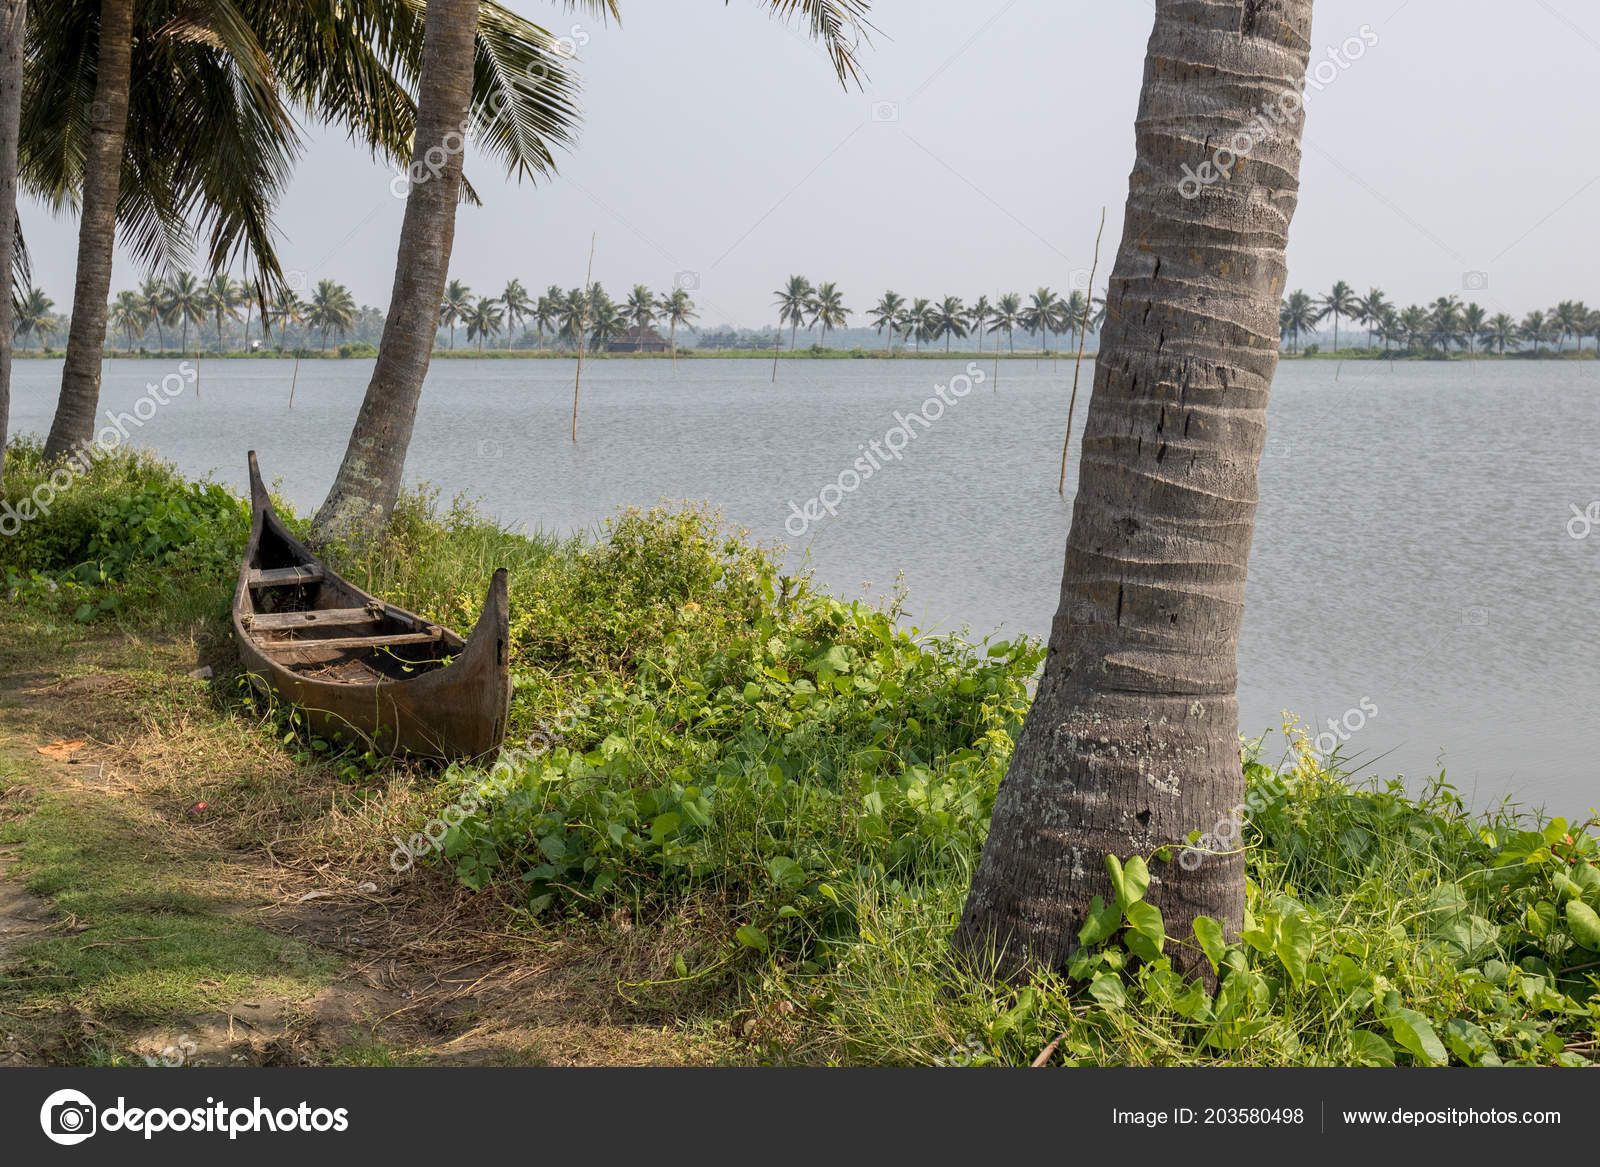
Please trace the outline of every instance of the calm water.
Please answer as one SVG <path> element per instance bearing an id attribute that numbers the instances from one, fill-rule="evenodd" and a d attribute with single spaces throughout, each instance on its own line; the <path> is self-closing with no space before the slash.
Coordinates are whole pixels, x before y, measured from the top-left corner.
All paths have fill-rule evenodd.
<path id="1" fill-rule="evenodd" d="M 1572 513 L 1600 499 L 1600 375 L 1591 366 L 1551 365 L 1378 364 L 1309 362 L 1285 364 L 1277 379 L 1240 662 L 1243 728 L 1252 734 L 1276 725 L 1284 708 L 1324 723 L 1368 701 L 1380 711 L 1348 744 L 1379 772 L 1420 778 L 1446 765 L 1449 779 L 1484 802 L 1505 793 L 1567 814 L 1600 803 L 1599 525 L 1587 540 L 1568 534 Z M 762 362 L 683 362 L 677 382 L 665 362 L 598 362 L 585 369 L 579 444 L 569 442 L 572 364 L 546 361 L 439 361 L 432 366 L 407 476 L 475 495 L 501 520 L 558 530 L 592 529 L 619 505 L 708 498 L 762 540 L 789 543 L 839 593 L 886 592 L 902 574 L 911 615 L 922 628 L 1044 634 L 1054 611 L 1070 507 L 1055 492 L 1071 364 L 1004 363 L 996 386 L 982 383 L 798 540 L 790 504 L 815 497 L 887 430 L 963 367 L 963 361 L 785 363 L 774 387 Z M 371 362 L 310 360 L 301 365 L 294 411 L 288 412 L 289 362 L 203 362 L 201 400 L 189 393 L 159 410 L 135 437 L 192 473 L 242 487 L 249 446 L 299 507 L 314 507 L 328 487 L 370 374 Z M 16 362 L 12 429 L 45 432 L 59 382 L 59 361 Z M 164 365 L 110 361 L 103 406 L 127 409 Z"/>

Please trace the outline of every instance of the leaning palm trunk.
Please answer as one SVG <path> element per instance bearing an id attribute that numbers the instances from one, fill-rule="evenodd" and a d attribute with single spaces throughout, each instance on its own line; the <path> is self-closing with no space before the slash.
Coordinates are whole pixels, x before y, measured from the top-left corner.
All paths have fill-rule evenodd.
<path id="1" fill-rule="evenodd" d="M 1137 155 L 1084 438 L 1081 474 L 1045 671 L 995 806 L 990 832 L 955 939 L 971 955 L 995 946 L 1002 971 L 1065 964 L 1096 895 L 1115 900 L 1104 857 L 1144 856 L 1152 869 L 1148 899 L 1163 912 L 1167 936 L 1186 939 L 1198 915 L 1214 916 L 1230 934 L 1240 929 L 1246 891 L 1241 853 L 1180 856 L 1186 837 L 1231 820 L 1243 794 L 1236 692 L 1236 659 L 1271 379 L 1276 367 L 1287 232 L 1297 198 L 1303 119 L 1297 90 L 1307 68 L 1313 0 L 1216 0 L 1200 7 L 1185 0 L 1158 0 L 1137 124 Z M 1256 139 L 1229 178 L 1184 199 L 1181 168 L 1247 131 Z M 1168 948 L 1176 965 L 1191 973 L 1206 963 L 1192 946 Z"/>
<path id="2" fill-rule="evenodd" d="M 58 406 L 44 449 L 46 459 L 62 459 L 71 449 L 92 439 L 101 381 L 101 371 L 116 229 L 116 214 L 130 96 L 133 0 L 100 0 L 95 92 L 89 142 L 84 163 L 79 245 L 73 304 Z"/>
<path id="3" fill-rule="evenodd" d="M 23 51 L 26 17 L 25 0 L 0 0 L 0 257 L 4 258 L 8 273 L 15 246 L 16 207 L 20 102 L 23 77 Z M 0 483 L 3 479 L 8 426 L 13 337 L 12 298 L 7 287 L 6 294 L 0 295 Z"/>
<path id="4" fill-rule="evenodd" d="M 395 280 L 376 365 L 337 477 L 312 526 L 312 540 L 320 544 L 376 530 L 386 523 L 397 498 L 424 379 L 429 366 L 451 255 L 463 160 L 461 149 L 446 149 L 447 135 L 460 142 L 459 127 L 467 115 L 471 94 L 479 0 L 428 0 L 412 172 L 421 174 L 430 151 L 443 152 L 446 161 L 437 173 L 410 187 L 399 244 Z"/>

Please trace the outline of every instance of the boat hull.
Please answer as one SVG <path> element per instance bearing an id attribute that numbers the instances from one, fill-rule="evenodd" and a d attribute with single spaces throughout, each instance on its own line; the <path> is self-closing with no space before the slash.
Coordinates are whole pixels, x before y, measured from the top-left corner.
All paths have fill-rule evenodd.
<path id="1" fill-rule="evenodd" d="M 252 451 L 250 458 L 253 518 L 249 548 L 242 564 L 233 607 L 234 632 L 245 671 L 287 703 L 306 710 L 315 731 L 335 739 L 360 740 L 379 752 L 451 760 L 481 758 L 497 751 L 504 738 L 510 699 L 507 572 L 495 572 L 480 619 L 468 638 L 369 596 L 329 568 L 285 528 L 273 510 Z M 353 636 L 331 623 L 375 627 L 380 636 Z"/>

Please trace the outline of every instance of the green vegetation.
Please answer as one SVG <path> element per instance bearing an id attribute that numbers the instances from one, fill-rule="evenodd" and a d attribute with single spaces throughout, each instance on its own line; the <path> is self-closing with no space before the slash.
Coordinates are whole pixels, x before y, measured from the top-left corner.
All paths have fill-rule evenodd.
<path id="1" fill-rule="evenodd" d="M 255 710 L 226 672 L 215 681 L 215 728 L 191 713 L 186 732 L 244 735 L 318 765 L 319 798 L 253 796 L 238 817 L 207 825 L 238 840 L 278 840 L 290 818 L 327 814 L 324 861 L 390 886 L 392 837 L 433 829 L 443 847 L 398 879 L 445 906 L 463 894 L 519 944 L 587 943 L 649 949 L 615 985 L 621 1001 L 684 1030 L 734 1033 L 719 1057 L 787 1062 L 1027 1064 L 1047 1050 L 1056 1062 L 1091 1064 L 1592 1064 L 1600 1061 L 1600 859 L 1595 820 L 1544 819 L 1509 806 L 1475 817 L 1442 779 L 1418 794 L 1394 784 L 1355 787 L 1290 724 L 1282 757 L 1270 764 L 1262 740 L 1245 745 L 1250 814 L 1240 831 L 1250 881 L 1246 930 L 1230 944 L 1204 921 L 1193 936 L 1170 938 L 1143 892 L 1168 855 L 1107 858 L 1120 898 L 1094 915 L 1069 970 L 998 989 L 947 950 L 1041 655 L 1040 645 L 921 636 L 899 623 L 894 605 L 831 598 L 704 509 L 620 513 L 595 543 L 513 534 L 425 493 L 404 498 L 386 543 L 343 552 L 342 568 L 365 587 L 449 625 L 470 626 L 492 567 L 512 570 L 514 678 L 510 788 L 444 831 L 443 812 L 486 783 L 486 771 L 460 766 L 432 772 L 347 756 L 296 731 L 292 716 Z M 49 513 L 6 542 L 7 619 L 143 634 L 203 622 L 202 642 L 219 645 L 244 529 L 244 507 L 216 485 L 189 484 L 150 459 L 119 458 L 59 495 Z M 226 978 L 233 944 L 253 970 L 278 959 L 255 937 L 212 936 L 209 917 L 189 928 L 182 901 L 86 808 L 46 804 L 5 829 L 28 843 L 33 885 L 63 912 L 94 913 L 97 883 L 73 865 L 110 865 L 127 894 L 146 894 L 157 917 L 94 919 L 108 934 L 172 938 L 74 953 L 47 939 L 26 950 L 26 971 L 77 976 L 101 1005 L 125 992 L 145 1010 L 183 1003 L 172 971 L 209 959 Z M 1160 952 L 1168 940 L 1203 950 L 1216 983 L 1183 983 Z M 15 504 L 42 479 L 37 448 L 14 447 L 5 501 Z M 339 1055 L 346 1064 L 406 1060 L 385 1045 L 354 1045 Z M 411 781 L 406 797 L 379 796 L 392 770 Z M 323 968 L 310 956 L 287 975 L 315 979 Z M 1185 861 L 1207 861 L 1197 829 Z"/>
<path id="2" fill-rule="evenodd" d="M 57 913 L 75 919 L 80 930 L 37 941 L 0 981 L 15 977 L 25 996 L 61 996 L 74 1008 L 134 1018 L 156 1018 L 197 1011 L 248 992 L 284 995 L 312 990 L 324 984 L 339 961 L 300 941 L 267 932 L 221 915 L 190 887 L 195 863 L 173 839 L 161 839 L 128 818 L 112 800 L 34 794 L 26 816 L 0 826 L 0 843 L 21 843 L 20 862 L 31 893 L 52 898 Z M 15 762 L 0 762 L 0 793 L 23 787 L 24 775 Z"/>
<path id="3" fill-rule="evenodd" d="M 1583 359 L 1583 341 L 1592 336 L 1600 347 L 1600 310 L 1591 310 L 1581 301 L 1564 300 L 1548 311 L 1533 310 L 1519 323 L 1503 312 L 1491 317 L 1477 302 L 1463 305 L 1457 295 L 1440 296 L 1429 306 L 1414 305 L 1403 308 L 1389 302 L 1377 287 L 1361 297 L 1342 279 L 1324 297 L 1313 297 L 1300 289 L 1285 296 L 1280 305 L 1280 329 L 1291 355 L 1300 353 L 1300 338 L 1326 319 L 1334 322 L 1331 350 L 1308 347 L 1303 355 L 1339 359 L 1478 359 L 1486 356 L 1532 358 L 1563 355 L 1569 338 L 1576 343 L 1569 356 Z M 1341 321 L 1365 327 L 1368 335 L 1365 349 L 1339 346 L 1339 326 Z M 1470 272 L 1463 275 L 1467 287 L 1487 287 L 1487 274 Z"/>

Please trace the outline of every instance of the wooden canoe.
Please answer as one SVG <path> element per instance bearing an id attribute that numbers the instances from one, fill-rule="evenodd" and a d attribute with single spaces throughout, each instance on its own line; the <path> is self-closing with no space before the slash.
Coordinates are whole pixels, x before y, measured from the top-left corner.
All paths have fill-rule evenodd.
<path id="1" fill-rule="evenodd" d="M 359 736 L 380 751 L 444 759 L 480 758 L 497 750 L 504 737 L 510 697 L 507 578 L 503 569 L 494 573 L 483 612 L 470 638 L 377 599 L 336 574 L 289 531 L 275 514 L 252 450 L 249 465 L 253 517 L 249 542 L 241 567 L 233 607 L 233 629 L 246 672 L 264 681 L 284 701 L 309 710 L 319 731 L 348 741 Z"/>

